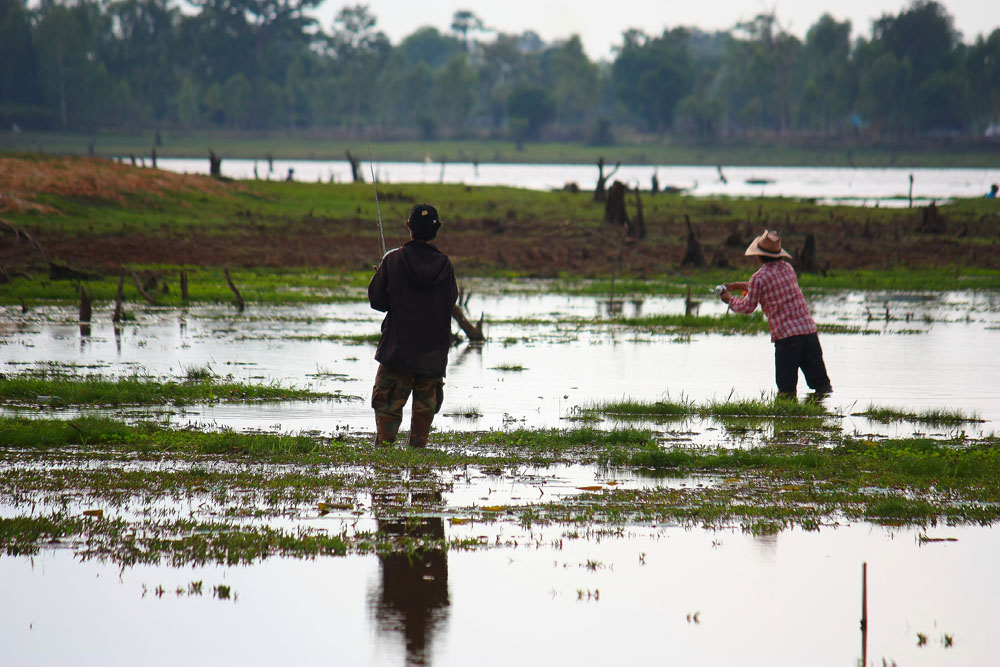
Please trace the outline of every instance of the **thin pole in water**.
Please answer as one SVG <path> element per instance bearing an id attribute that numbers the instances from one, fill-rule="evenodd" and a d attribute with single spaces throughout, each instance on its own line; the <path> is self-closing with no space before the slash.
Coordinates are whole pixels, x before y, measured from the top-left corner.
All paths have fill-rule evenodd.
<path id="1" fill-rule="evenodd" d="M 370 161 L 370 168 L 372 176 L 374 193 L 374 197 L 376 205 L 378 228 L 380 239 L 380 244 L 383 258 L 387 253 L 382 223 L 380 213 L 379 201 L 377 191 L 377 181 L 374 170 L 371 149 L 369 144 L 368 150 Z"/>
<path id="2" fill-rule="evenodd" d="M 862 666 L 867 666 L 867 649 L 868 627 L 867 600 L 867 563 L 863 561 L 862 574 L 862 613 L 860 625 L 862 636 Z"/>

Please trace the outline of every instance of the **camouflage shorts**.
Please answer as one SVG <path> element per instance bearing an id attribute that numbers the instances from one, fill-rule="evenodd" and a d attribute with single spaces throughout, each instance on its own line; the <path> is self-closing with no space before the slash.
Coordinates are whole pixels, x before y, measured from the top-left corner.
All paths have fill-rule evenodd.
<path id="1" fill-rule="evenodd" d="M 375 379 L 371 404 L 376 414 L 401 418 L 404 406 L 412 391 L 413 395 L 412 411 L 416 413 L 435 414 L 439 411 L 443 401 L 443 378 L 416 375 L 412 373 L 393 370 L 380 365 Z"/>

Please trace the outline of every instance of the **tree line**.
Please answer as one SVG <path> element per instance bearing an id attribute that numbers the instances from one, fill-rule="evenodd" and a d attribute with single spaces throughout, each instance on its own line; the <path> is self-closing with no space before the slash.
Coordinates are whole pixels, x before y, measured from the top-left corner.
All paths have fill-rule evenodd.
<path id="1" fill-rule="evenodd" d="M 531 31 L 511 35 L 491 30 L 471 11 L 456 11 L 449 32 L 422 26 L 395 45 L 378 29 L 377 18 L 366 5 L 344 7 L 326 30 L 308 15 L 322 0 L 189 0 L 183 6 L 176 0 L 43 0 L 30 8 L 26 0 L 0 0 L 0 122 L 7 128 L 81 131 L 160 128 L 252 130 L 336 129 L 349 133 L 374 132 L 380 138 L 499 137 L 528 141 L 541 138 L 607 144 L 619 133 L 673 133 L 705 139 L 745 135 L 868 136 L 898 138 L 1000 131 L 1000 28 L 970 43 L 963 42 L 944 6 L 933 1 L 917 0 L 895 15 L 882 15 L 864 38 L 852 39 L 852 24 L 823 15 L 801 40 L 784 29 L 775 15 L 766 13 L 721 33 L 677 26 L 655 36 L 636 29 L 625 32 L 611 62 L 590 61 L 578 36 L 547 44 Z"/>

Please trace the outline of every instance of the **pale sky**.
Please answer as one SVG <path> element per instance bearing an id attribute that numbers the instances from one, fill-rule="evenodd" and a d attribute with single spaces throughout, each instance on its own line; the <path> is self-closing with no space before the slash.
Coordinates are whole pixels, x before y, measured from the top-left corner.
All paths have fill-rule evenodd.
<path id="1" fill-rule="evenodd" d="M 579 34 L 590 59 L 612 59 L 611 48 L 621 43 L 621 33 L 630 28 L 638 28 L 651 35 L 658 35 L 666 28 L 697 27 L 706 31 L 725 30 L 760 13 L 774 10 L 782 27 L 801 37 L 826 12 L 839 21 L 850 20 L 855 35 L 870 36 L 871 22 L 885 14 L 895 15 L 910 4 L 909 0 L 581 0 L 571 1 L 540 0 L 372 0 L 326 0 L 315 13 L 325 31 L 330 31 L 333 17 L 345 5 L 367 4 L 378 21 L 377 26 L 395 45 L 421 26 L 431 26 L 448 33 L 455 10 L 466 9 L 476 14 L 487 26 L 503 32 L 518 34 L 530 28 L 547 42 Z M 1000 3 L 995 0 L 938 0 L 948 11 L 964 41 L 968 43 L 1000 26 Z"/>

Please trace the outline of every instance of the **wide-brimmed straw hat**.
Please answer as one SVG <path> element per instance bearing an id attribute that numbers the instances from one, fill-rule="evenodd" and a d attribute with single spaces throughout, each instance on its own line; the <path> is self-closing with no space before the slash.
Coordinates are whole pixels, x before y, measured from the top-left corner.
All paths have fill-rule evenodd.
<path id="1" fill-rule="evenodd" d="M 745 252 L 745 256 L 753 256 L 780 257 L 791 258 L 790 254 L 781 248 L 781 237 L 779 231 L 765 230 L 759 237 L 755 238 Z"/>

